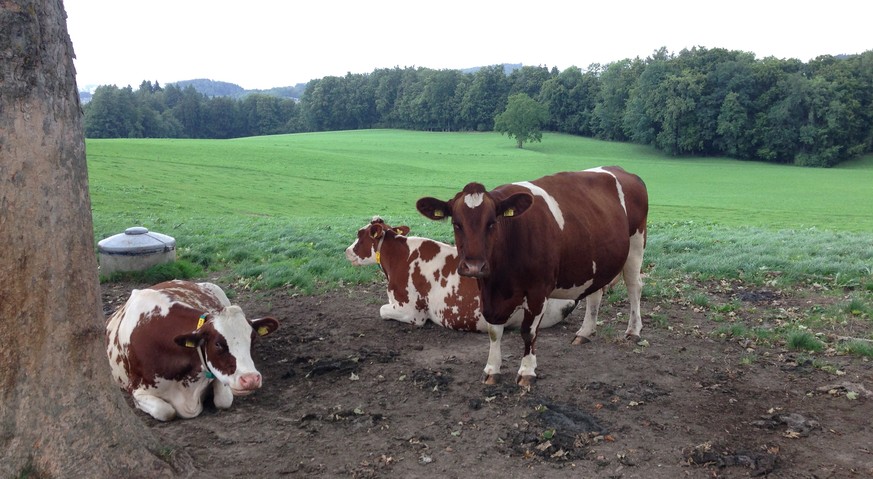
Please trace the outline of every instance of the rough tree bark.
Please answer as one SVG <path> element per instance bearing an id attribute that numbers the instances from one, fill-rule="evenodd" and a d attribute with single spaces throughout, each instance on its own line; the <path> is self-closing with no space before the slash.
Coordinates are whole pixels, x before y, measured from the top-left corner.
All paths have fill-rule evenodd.
<path id="1" fill-rule="evenodd" d="M 132 411 L 110 377 L 104 345 L 104 325 L 97 274 L 81 112 L 75 80 L 72 46 L 66 28 L 66 14 L 61 0 L 0 0 L 0 477 L 157 477 L 173 475 L 173 469 L 157 455 L 164 450 Z"/>

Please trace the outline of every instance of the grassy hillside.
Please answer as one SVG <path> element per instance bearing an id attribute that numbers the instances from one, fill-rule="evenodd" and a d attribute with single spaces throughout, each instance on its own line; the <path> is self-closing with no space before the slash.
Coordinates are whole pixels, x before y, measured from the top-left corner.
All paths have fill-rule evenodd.
<path id="1" fill-rule="evenodd" d="M 359 227 L 377 213 L 393 224 L 408 223 L 415 234 L 450 240 L 449 225 L 427 221 L 414 210 L 414 202 L 421 196 L 449 197 L 473 180 L 491 187 L 508 182 L 532 179 L 558 171 L 583 169 L 613 163 L 640 175 L 649 186 L 651 231 L 647 265 L 707 275 L 737 275 L 774 270 L 787 271 L 791 277 L 868 278 L 873 268 L 873 156 L 828 171 L 712 158 L 669 158 L 648 148 L 547 133 L 542 142 L 517 150 L 513 141 L 494 133 L 468 134 L 372 130 L 260 137 L 230 140 L 87 140 L 87 150 L 96 236 L 97 240 L 138 224 L 176 237 L 181 257 L 210 269 L 231 269 L 244 283 L 270 287 L 289 284 L 305 289 L 373 279 L 375 270 L 352 269 L 341 255 Z"/>
<path id="2" fill-rule="evenodd" d="M 511 141 L 496 134 L 460 134 L 373 130 L 259 137 L 233 140 L 88 140 L 88 155 L 95 213 L 145 218 L 161 214 L 208 216 L 246 215 L 286 218 L 336 216 L 415 215 L 414 202 L 420 196 L 450 197 L 469 181 L 479 181 L 490 187 L 509 182 L 531 179 L 558 171 L 583 169 L 606 164 L 618 164 L 640 175 L 649 186 L 652 222 L 692 221 L 730 226 L 757 226 L 769 229 L 815 228 L 842 231 L 873 231 L 873 170 L 868 159 L 832 169 L 810 169 L 714 158 L 669 158 L 649 148 L 547 133 L 543 142 L 518 150 Z"/>

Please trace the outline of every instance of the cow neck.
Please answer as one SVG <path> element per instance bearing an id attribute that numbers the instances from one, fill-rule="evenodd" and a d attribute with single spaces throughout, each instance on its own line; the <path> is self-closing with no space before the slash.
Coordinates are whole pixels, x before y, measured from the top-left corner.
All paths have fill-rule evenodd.
<path id="1" fill-rule="evenodd" d="M 384 241 L 385 237 L 385 233 L 383 233 L 379 240 L 375 249 L 375 260 L 378 265 L 383 272 L 387 277 L 387 272 L 382 264 L 381 257 L 381 251 Z"/>
<path id="2" fill-rule="evenodd" d="M 205 373 L 205 377 L 208 379 L 213 379 L 216 377 L 209 368 L 206 361 L 205 356 L 204 345 L 200 345 L 196 347 L 197 352 L 202 364 L 202 369 Z M 199 316 L 197 327 L 195 331 L 200 329 L 204 325 L 206 321 L 207 313 L 204 313 Z"/>

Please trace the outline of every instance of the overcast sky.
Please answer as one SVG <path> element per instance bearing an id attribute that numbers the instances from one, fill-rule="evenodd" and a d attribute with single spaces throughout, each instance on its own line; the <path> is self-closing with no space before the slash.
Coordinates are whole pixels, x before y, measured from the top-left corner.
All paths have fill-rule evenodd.
<path id="1" fill-rule="evenodd" d="M 747 0 L 720 1 L 692 0 L 591 1 L 571 0 L 490 1 L 342 0 L 247 0 L 65 0 L 68 27 L 76 56 L 77 81 L 80 88 L 108 84 L 138 87 L 143 80 L 166 82 L 203 78 L 234 83 L 251 90 L 305 83 L 312 79 L 356 73 L 369 73 L 378 68 L 426 67 L 436 69 L 456 69 L 505 63 L 584 68 L 593 63 L 604 64 L 627 58 L 645 58 L 662 46 L 675 53 L 696 46 L 753 52 L 758 57 L 797 58 L 805 62 L 823 54 L 854 54 L 873 49 L 873 2 L 862 0 L 805 1 Z"/>

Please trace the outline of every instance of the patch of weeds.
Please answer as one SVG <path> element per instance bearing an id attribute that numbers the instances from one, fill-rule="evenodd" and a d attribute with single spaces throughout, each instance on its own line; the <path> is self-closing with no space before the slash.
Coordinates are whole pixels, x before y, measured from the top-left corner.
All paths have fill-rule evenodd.
<path id="1" fill-rule="evenodd" d="M 787 345 L 790 349 L 802 351 L 811 351 L 816 352 L 821 351 L 824 347 L 824 343 L 815 337 L 816 336 L 808 331 L 800 330 L 794 330 L 788 333 L 787 341 Z"/>
<path id="2" fill-rule="evenodd" d="M 189 279 L 202 277 L 204 273 L 203 268 L 198 264 L 192 263 L 186 260 L 178 260 L 173 262 L 156 265 L 142 271 L 118 271 L 111 274 L 108 278 L 101 275 L 100 279 L 101 283 L 126 281 L 148 283 L 154 284 L 175 279 Z"/>
<path id="3" fill-rule="evenodd" d="M 873 358 L 873 342 L 857 340 L 850 340 L 839 345 L 838 350 L 852 355 Z"/>
<path id="4" fill-rule="evenodd" d="M 620 288 L 617 286 L 608 290 L 607 294 L 605 299 L 608 304 L 614 304 L 623 301 L 627 298 L 627 293 L 625 288 Z"/>
<path id="5" fill-rule="evenodd" d="M 696 293 L 691 296 L 690 301 L 693 305 L 704 308 L 708 308 L 711 304 L 709 298 L 705 294 L 701 293 Z"/>
<path id="6" fill-rule="evenodd" d="M 597 334 L 601 336 L 605 339 L 614 339 L 616 335 L 615 325 L 610 324 L 606 324 L 602 327 L 598 327 L 599 330 Z"/>
<path id="7" fill-rule="evenodd" d="M 158 458 L 167 463 L 172 465 L 172 456 L 174 452 L 174 448 L 167 446 L 163 446 L 152 452 L 158 457 Z"/>
<path id="8" fill-rule="evenodd" d="M 669 319 L 667 315 L 660 313 L 650 313 L 650 319 L 651 323 L 655 328 L 665 329 L 669 327 Z"/>
<path id="9" fill-rule="evenodd" d="M 641 295 L 642 299 L 674 299 L 676 296 L 676 290 L 670 287 L 666 280 L 657 280 L 649 279 L 644 284 Z"/>
<path id="10" fill-rule="evenodd" d="M 715 305 L 713 309 L 717 312 L 722 313 L 728 313 L 738 310 L 739 306 L 736 302 L 727 303 L 719 304 Z"/>
<path id="11" fill-rule="evenodd" d="M 33 464 L 31 457 L 25 466 L 19 471 L 17 475 L 13 476 L 16 479 L 41 479 L 43 476 L 37 470 Z"/>
<path id="12" fill-rule="evenodd" d="M 735 323 L 731 324 L 728 324 L 721 326 L 714 331 L 713 334 L 719 337 L 739 338 L 743 338 L 749 336 L 749 330 L 744 324 L 740 323 Z"/>
<path id="13" fill-rule="evenodd" d="M 753 328 L 751 331 L 751 336 L 755 341 L 768 344 L 772 344 L 776 336 L 775 332 L 771 329 L 759 327 L 760 328 Z"/>
<path id="14" fill-rule="evenodd" d="M 852 316 L 857 317 L 869 317 L 871 312 L 871 308 L 860 298 L 856 296 L 851 298 L 848 303 L 847 303 L 842 307 L 842 311 Z"/>
<path id="15" fill-rule="evenodd" d="M 751 366 L 757 359 L 757 354 L 752 353 L 750 354 L 746 354 L 742 356 L 740 360 L 740 364 L 744 366 Z"/>

